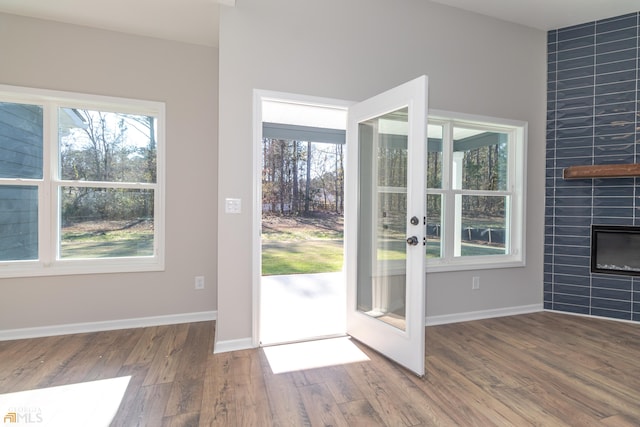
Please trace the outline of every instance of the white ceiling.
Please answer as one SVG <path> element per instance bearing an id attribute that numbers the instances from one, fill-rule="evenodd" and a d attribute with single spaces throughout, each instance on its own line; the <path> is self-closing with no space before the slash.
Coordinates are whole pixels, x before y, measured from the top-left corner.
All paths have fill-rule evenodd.
<path id="1" fill-rule="evenodd" d="M 490 16 L 546 31 L 617 16 L 640 11 L 640 0 L 431 0 L 431 1 Z"/>
<path id="2" fill-rule="evenodd" d="M 0 0 L 0 12 L 51 20 L 128 33 L 208 46 L 218 47 L 218 28 L 219 12 L 221 7 L 232 7 L 236 0 L 110 0 L 106 1 L 78 0 Z M 460 8 L 546 31 L 628 13 L 640 11 L 640 0 L 425 0 Z"/>
<path id="3" fill-rule="evenodd" d="M 109 0 L 105 1 L 89 0 L 0 0 L 0 12 L 44 19 L 133 34 L 208 46 L 218 46 L 218 30 L 219 12 L 220 4 L 235 4 L 235 0 Z"/>

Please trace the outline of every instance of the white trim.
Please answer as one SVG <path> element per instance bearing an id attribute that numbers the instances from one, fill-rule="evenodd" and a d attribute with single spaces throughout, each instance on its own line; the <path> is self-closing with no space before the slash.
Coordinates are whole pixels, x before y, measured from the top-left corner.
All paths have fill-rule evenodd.
<path id="1" fill-rule="evenodd" d="M 0 278 L 49 276 L 79 274 L 95 274 L 125 272 L 165 271 L 165 198 L 166 138 L 165 131 L 166 111 L 164 102 L 115 97 L 5 85 L 0 84 L 0 99 L 5 102 L 38 105 L 43 107 L 43 174 L 41 179 L 0 178 L 1 185 L 15 185 L 38 187 L 38 260 L 14 260 L 0 261 Z M 156 178 L 156 183 L 71 181 L 60 179 L 58 160 L 60 152 L 58 137 L 59 120 L 58 115 L 59 108 L 86 108 L 112 112 L 151 116 L 156 119 Z M 59 189 L 66 186 L 153 190 L 154 199 L 154 242 L 153 255 L 105 258 L 60 258 L 59 249 L 61 219 Z"/>
<path id="2" fill-rule="evenodd" d="M 18 329 L 8 330 L 0 330 L 0 341 L 43 337 L 114 330 L 187 323 L 216 320 L 217 318 L 217 311 L 213 310 L 209 311 L 147 317 L 96 322 L 80 323 Z"/>
<path id="3" fill-rule="evenodd" d="M 347 110 L 354 102 L 343 100 L 259 89 L 253 89 L 253 156 L 252 203 L 251 207 L 252 223 L 252 261 L 251 265 L 252 271 L 252 338 L 249 339 L 250 343 L 246 343 L 244 339 L 216 342 L 216 348 L 222 345 L 223 350 L 215 349 L 213 353 L 258 347 L 260 342 L 260 306 L 261 260 L 261 237 L 262 203 L 262 176 L 261 172 L 262 164 L 262 102 L 267 100 L 285 102 Z M 230 350 L 224 350 L 227 346 Z"/>
<path id="4" fill-rule="evenodd" d="M 533 313 L 543 311 L 543 303 L 522 306 L 518 306 L 478 311 L 435 316 L 426 316 L 425 322 L 425 326 L 431 326 L 477 320 L 487 319 L 491 318 Z"/>
<path id="5" fill-rule="evenodd" d="M 222 353 L 249 349 L 256 348 L 253 344 L 253 339 L 250 337 L 246 338 L 238 339 L 223 341 L 216 341 L 214 345 L 214 349 L 213 353 L 216 354 Z"/>
<path id="6" fill-rule="evenodd" d="M 253 198 L 252 209 L 252 228 L 253 232 L 252 251 L 252 330 L 251 347 L 258 347 L 260 340 L 260 326 L 261 310 L 260 306 L 261 298 L 260 288 L 262 272 L 261 258 L 262 252 L 261 234 L 262 222 L 262 195 L 261 150 L 263 134 L 262 133 L 262 104 L 264 99 L 269 97 L 269 93 L 261 90 L 254 89 L 253 110 L 253 165 L 252 194 Z M 214 346 L 214 353 L 219 351 L 224 353 L 224 348 L 228 345 L 229 341 L 222 341 L 221 343 L 223 350 L 218 349 L 219 346 L 217 340 Z"/>
<path id="7" fill-rule="evenodd" d="M 527 122 L 523 121 L 476 114 L 470 114 L 444 110 L 434 109 L 429 109 L 428 113 L 429 117 L 435 120 L 456 121 L 462 121 L 466 124 L 474 124 L 484 126 L 488 125 L 492 128 L 498 127 L 502 125 L 508 128 L 525 126 Z"/>
<path id="8" fill-rule="evenodd" d="M 526 229 L 526 163 L 528 123 L 524 121 L 430 109 L 429 114 L 430 123 L 443 126 L 442 179 L 441 188 L 427 189 L 427 194 L 440 195 L 444 200 L 442 208 L 442 231 L 441 236 L 442 254 L 441 258 L 427 258 L 425 273 L 486 269 L 521 267 L 526 265 Z M 461 176 L 454 176 L 455 162 L 453 158 L 453 126 L 505 133 L 509 134 L 508 166 L 509 186 L 506 190 L 465 190 L 455 187 Z M 461 206 L 455 201 L 462 195 L 511 197 L 505 209 L 506 228 L 505 243 L 509 253 L 501 255 L 460 256 L 460 241 L 453 237 L 460 235 L 460 228 Z"/>
<path id="9" fill-rule="evenodd" d="M 451 272 L 455 272 L 473 270 L 510 268 L 522 267 L 526 266 L 525 260 L 516 258 L 516 256 L 491 255 L 489 256 L 471 256 L 461 257 L 457 259 L 452 259 L 447 262 L 443 262 L 436 264 L 427 257 L 427 262 L 426 273 Z"/>

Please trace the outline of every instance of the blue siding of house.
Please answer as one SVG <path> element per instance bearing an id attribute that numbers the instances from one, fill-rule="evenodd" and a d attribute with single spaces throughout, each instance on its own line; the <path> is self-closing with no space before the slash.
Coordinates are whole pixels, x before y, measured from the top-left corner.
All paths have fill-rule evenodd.
<path id="1" fill-rule="evenodd" d="M 590 273 L 590 228 L 592 224 L 640 225 L 640 178 L 563 180 L 562 174 L 565 167 L 576 165 L 640 163 L 639 129 L 640 97 L 639 87 L 640 47 L 640 12 L 548 32 L 548 70 L 545 237 L 544 252 L 544 305 L 546 309 L 628 320 L 640 321 L 640 278 Z"/>
<path id="2" fill-rule="evenodd" d="M 10 103 L 0 103 L 0 177 L 5 178 L 39 179 L 43 178 L 43 127 L 42 108 L 39 106 Z M 0 261 L 13 260 L 31 260 L 38 258 L 38 191 L 35 185 L 1 185 L 0 190 Z"/>

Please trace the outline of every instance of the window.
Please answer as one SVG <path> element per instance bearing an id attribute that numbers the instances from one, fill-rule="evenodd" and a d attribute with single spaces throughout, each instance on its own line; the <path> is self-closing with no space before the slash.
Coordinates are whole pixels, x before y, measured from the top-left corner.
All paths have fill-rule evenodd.
<path id="1" fill-rule="evenodd" d="M 526 124 L 496 119 L 463 116 L 447 113 L 429 115 L 427 157 L 427 271 L 440 271 L 482 268 L 493 268 L 523 265 L 524 173 L 524 163 Z"/>
<path id="2" fill-rule="evenodd" d="M 160 103 L 0 86 L 0 268 L 0 277 L 158 270 L 163 269 L 164 104 Z"/>

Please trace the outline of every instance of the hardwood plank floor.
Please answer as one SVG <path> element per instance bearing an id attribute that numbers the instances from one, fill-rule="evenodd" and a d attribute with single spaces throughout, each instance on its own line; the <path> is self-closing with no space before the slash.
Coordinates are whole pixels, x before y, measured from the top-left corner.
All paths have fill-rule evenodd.
<path id="1" fill-rule="evenodd" d="M 369 361 L 273 375 L 262 348 L 212 355 L 215 322 L 208 322 L 0 342 L 0 393 L 5 393 L 131 375 L 131 380 L 112 426 L 520 426 L 640 426 L 640 325 L 545 312 L 431 327 L 427 327 L 426 376 L 420 379 L 357 342 L 358 347 L 368 355 Z"/>

